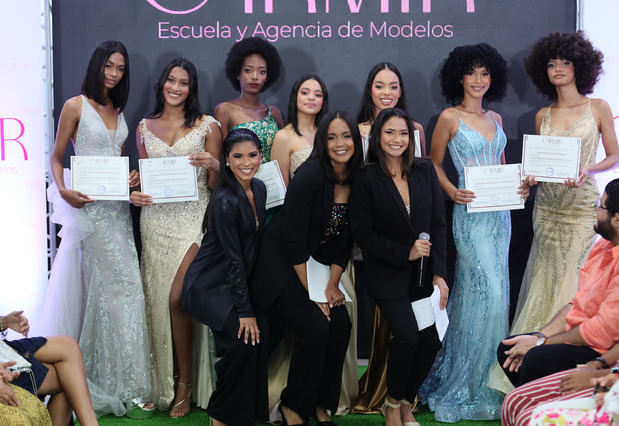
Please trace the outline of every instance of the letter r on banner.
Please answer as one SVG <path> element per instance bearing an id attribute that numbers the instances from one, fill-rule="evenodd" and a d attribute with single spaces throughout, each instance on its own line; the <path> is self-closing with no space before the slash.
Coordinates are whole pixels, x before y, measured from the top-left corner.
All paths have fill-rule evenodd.
<path id="1" fill-rule="evenodd" d="M 23 144 L 18 140 L 23 136 L 25 129 L 24 125 L 19 119 L 15 118 L 0 118 L 0 161 L 5 161 L 5 142 L 12 141 L 18 143 L 22 149 L 24 156 L 24 160 L 28 160 L 27 150 Z M 17 122 L 20 127 L 20 131 L 18 137 L 10 138 L 6 137 L 5 132 L 5 121 L 9 120 L 13 120 Z"/>

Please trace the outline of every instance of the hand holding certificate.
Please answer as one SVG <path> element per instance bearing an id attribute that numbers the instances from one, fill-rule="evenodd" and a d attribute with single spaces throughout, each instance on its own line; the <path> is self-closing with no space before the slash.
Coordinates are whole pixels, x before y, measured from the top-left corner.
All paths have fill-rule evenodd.
<path id="1" fill-rule="evenodd" d="M 261 164 L 259 169 L 254 177 L 264 182 L 267 190 L 266 208 L 268 209 L 276 206 L 283 205 L 286 193 L 286 187 L 277 160 L 274 160 L 269 162 Z"/>
<path id="2" fill-rule="evenodd" d="M 320 303 L 327 303 L 328 301 L 325 294 L 330 275 L 330 266 L 324 265 L 320 263 L 310 256 L 306 264 L 308 287 L 309 296 L 310 300 Z M 347 303 L 352 301 L 350 297 L 346 292 L 341 282 L 337 284 L 339 289 L 344 295 Z"/>
<path id="3" fill-rule="evenodd" d="M 523 173 L 524 176 L 533 176 L 537 182 L 547 182 L 562 183 L 569 179 L 577 179 L 579 175 L 579 170 L 581 146 L 581 138 L 537 135 L 527 135 L 525 134 L 523 138 L 523 151 L 522 155 Z"/>
<path id="4" fill-rule="evenodd" d="M 71 156 L 71 177 L 72 189 L 82 193 L 94 200 L 129 200 L 129 157 L 82 156 Z"/>
<path id="5" fill-rule="evenodd" d="M 164 157 L 144 159 L 139 159 L 139 164 L 141 179 L 142 193 L 150 195 L 153 203 L 181 202 L 186 201 L 198 201 L 197 174 L 196 167 L 192 166 L 189 161 L 189 157 L 185 156 L 183 157 Z"/>
<path id="6" fill-rule="evenodd" d="M 506 165 L 471 167 L 465 167 L 465 180 L 467 189 L 474 192 L 476 197 L 473 201 L 467 204 L 467 212 L 471 213 L 503 210 L 524 209 L 524 201 L 519 192 L 521 184 L 521 164 L 510 164 Z"/>

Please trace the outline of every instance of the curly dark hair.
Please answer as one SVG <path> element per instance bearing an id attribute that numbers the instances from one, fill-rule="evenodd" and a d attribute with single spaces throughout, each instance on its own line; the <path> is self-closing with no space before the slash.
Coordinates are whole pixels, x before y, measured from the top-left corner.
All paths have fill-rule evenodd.
<path id="1" fill-rule="evenodd" d="M 590 41 L 586 39 L 582 30 L 574 33 L 565 33 L 553 32 L 535 42 L 529 55 L 523 59 L 526 71 L 536 87 L 539 93 L 550 100 L 557 100 L 556 90 L 548 78 L 547 69 L 548 61 L 552 59 L 562 59 L 571 61 L 574 66 L 574 75 L 578 92 L 583 96 L 592 93 L 602 71 L 603 53 L 594 48 Z"/>
<path id="2" fill-rule="evenodd" d="M 616 178 L 607 184 L 604 191 L 607 195 L 606 203 L 606 207 L 610 216 L 612 216 L 617 213 L 619 213 L 619 178 Z"/>
<path id="3" fill-rule="evenodd" d="M 472 71 L 477 67 L 485 67 L 491 75 L 491 85 L 484 97 L 487 101 L 501 101 L 505 96 L 507 91 L 508 75 L 507 66 L 506 62 L 499 52 L 493 47 L 485 43 L 481 43 L 474 45 L 459 46 L 452 50 L 442 66 L 439 77 L 441 82 L 442 94 L 448 103 L 455 105 L 464 97 L 463 87 L 461 82 L 464 75 Z"/>
<path id="4" fill-rule="evenodd" d="M 249 37 L 234 44 L 228 53 L 225 65 L 225 73 L 234 88 L 240 92 L 240 84 L 238 77 L 242 67 L 244 59 L 248 56 L 255 54 L 259 55 L 264 59 L 267 64 L 267 79 L 262 89 L 263 92 L 280 77 L 281 60 L 278 52 L 272 44 L 265 40 L 259 37 Z"/>
<path id="5" fill-rule="evenodd" d="M 178 67 L 187 72 L 189 79 L 189 92 L 184 105 L 184 127 L 188 129 L 192 128 L 197 120 L 202 116 L 199 100 L 198 91 L 198 80 L 196 68 L 192 62 L 183 58 L 176 58 L 166 65 L 161 73 L 157 82 L 154 87 L 156 99 L 155 106 L 153 110 L 146 118 L 159 118 L 163 112 L 165 102 L 163 94 L 163 88 L 173 68 Z"/>

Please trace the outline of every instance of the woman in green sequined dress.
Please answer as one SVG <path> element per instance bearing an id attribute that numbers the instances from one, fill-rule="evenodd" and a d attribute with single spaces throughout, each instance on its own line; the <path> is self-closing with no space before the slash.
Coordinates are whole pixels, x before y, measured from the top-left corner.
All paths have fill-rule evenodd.
<path id="1" fill-rule="evenodd" d="M 278 130 L 283 126 L 283 118 L 278 108 L 272 105 L 264 104 L 260 101 L 260 93 L 270 87 L 279 78 L 281 61 L 277 50 L 268 42 L 258 37 L 251 37 L 237 42 L 228 53 L 225 66 L 226 75 L 234 88 L 240 92 L 240 96 L 233 100 L 223 102 L 215 107 L 215 117 L 221 124 L 222 132 L 224 139 L 231 130 L 242 127 L 253 131 L 259 138 L 262 148 L 262 163 L 271 161 L 270 152 L 273 139 Z"/>

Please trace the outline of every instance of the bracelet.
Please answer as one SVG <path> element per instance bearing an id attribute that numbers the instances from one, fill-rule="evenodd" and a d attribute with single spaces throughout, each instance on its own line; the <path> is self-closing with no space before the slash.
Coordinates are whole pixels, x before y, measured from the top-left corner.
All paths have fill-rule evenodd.
<path id="1" fill-rule="evenodd" d="M 595 358 L 594 361 L 598 361 L 601 365 L 603 369 L 607 369 L 610 368 L 610 367 L 604 358 L 600 356 L 599 356 Z"/>

